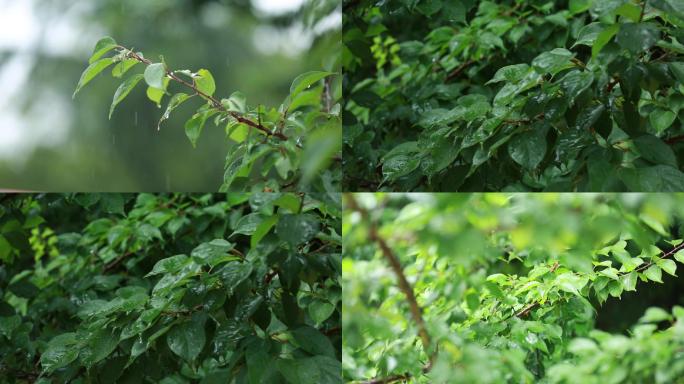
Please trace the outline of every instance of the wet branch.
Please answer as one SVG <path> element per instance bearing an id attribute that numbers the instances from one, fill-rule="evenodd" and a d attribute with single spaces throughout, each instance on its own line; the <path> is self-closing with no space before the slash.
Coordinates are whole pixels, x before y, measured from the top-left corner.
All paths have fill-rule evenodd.
<path id="1" fill-rule="evenodd" d="M 412 318 L 418 329 L 418 333 L 425 351 L 428 355 L 431 347 L 431 339 L 427 331 L 422 314 L 422 310 L 417 301 L 412 288 L 405 276 L 400 262 L 383 237 L 378 234 L 377 225 L 371 219 L 368 211 L 360 206 L 352 195 L 346 194 L 346 203 L 355 211 L 361 214 L 363 218 L 369 225 L 369 238 L 376 243 L 380 249 L 383 256 L 389 263 L 398 280 L 399 288 L 405 295 L 409 305 Z M 362 382 L 363 384 L 386 383 L 407 379 L 411 375 L 407 374 L 403 374 L 383 378 L 379 378 L 368 381 Z M 426 374 L 431 369 L 435 354 L 431 354 L 430 361 L 423 369 Z"/>
<path id="2" fill-rule="evenodd" d="M 198 89 L 195 84 L 184 80 L 176 75 L 173 71 L 166 69 L 166 75 L 171 79 L 193 90 L 198 95 L 206 100 L 216 109 L 224 113 L 229 115 L 237 121 L 253 129 L 259 130 L 268 136 L 272 136 L 284 141 L 288 140 L 288 137 L 281 132 L 277 131 L 272 131 L 265 127 L 259 122 L 255 122 L 246 118 L 238 113 L 233 111 L 229 111 L 220 101 L 212 96 L 205 93 Z M 125 51 L 127 57 L 149 66 L 149 65 L 154 64 L 149 60 L 144 58 L 128 48 L 119 45 L 116 47 Z"/>

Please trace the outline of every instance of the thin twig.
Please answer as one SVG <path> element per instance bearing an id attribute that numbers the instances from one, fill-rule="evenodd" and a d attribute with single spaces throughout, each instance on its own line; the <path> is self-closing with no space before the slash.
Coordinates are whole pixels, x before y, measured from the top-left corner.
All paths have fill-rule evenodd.
<path id="1" fill-rule="evenodd" d="M 264 133 L 268 136 L 272 136 L 284 141 L 288 140 L 288 137 L 282 133 L 276 130 L 272 131 L 260 124 L 244 117 L 238 113 L 233 111 L 229 111 L 220 101 L 212 96 L 205 93 L 198 89 L 194 83 L 187 82 L 179 77 L 173 72 L 165 68 L 166 75 L 171 79 L 193 90 L 198 95 L 205 99 L 216 109 L 231 116 L 233 118 L 240 123 L 244 124 L 251 128 L 258 130 Z M 151 61 L 142 57 L 133 51 L 125 47 L 119 45 L 117 48 L 125 50 L 127 57 L 134 59 L 148 66 L 153 64 Z"/>

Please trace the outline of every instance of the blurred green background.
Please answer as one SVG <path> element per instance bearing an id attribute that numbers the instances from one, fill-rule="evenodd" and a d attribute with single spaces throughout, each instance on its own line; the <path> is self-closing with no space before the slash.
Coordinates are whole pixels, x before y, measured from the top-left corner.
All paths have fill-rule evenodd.
<path id="1" fill-rule="evenodd" d="M 106 73 L 98 77 L 72 101 L 71 96 L 96 42 L 103 36 L 112 36 L 121 44 L 143 52 L 147 57 L 157 61 L 160 54 L 173 69 L 209 69 L 217 80 L 217 96 L 226 97 L 238 89 L 245 94 L 250 105 L 279 106 L 288 93 L 291 82 L 297 75 L 310 70 L 339 70 L 341 31 L 341 0 L 0 0 L 0 176 L 0 190 L 93 191 L 217 191 L 222 179 L 224 160 L 230 148 L 223 129 L 208 124 L 195 150 L 184 134 L 183 125 L 199 102 L 184 104 L 157 132 L 157 123 L 163 112 L 147 99 L 144 87 L 138 87 L 118 108 L 110 122 L 107 115 L 118 82 Z M 135 73 L 143 72 L 141 67 L 135 67 Z"/>

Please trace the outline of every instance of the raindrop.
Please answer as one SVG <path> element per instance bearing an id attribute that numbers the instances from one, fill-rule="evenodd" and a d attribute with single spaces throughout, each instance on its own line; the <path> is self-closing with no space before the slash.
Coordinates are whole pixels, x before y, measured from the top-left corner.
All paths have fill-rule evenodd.
<path id="1" fill-rule="evenodd" d="M 112 144 L 115 145 L 116 145 L 116 139 L 115 135 L 110 136 L 112 137 Z"/>
<path id="2" fill-rule="evenodd" d="M 138 124 L 138 114 L 136 111 L 134 114 L 134 124 L 137 128 Z"/>
<path id="3" fill-rule="evenodd" d="M 167 172 L 166 174 L 166 189 L 167 191 L 171 191 L 170 175 Z"/>

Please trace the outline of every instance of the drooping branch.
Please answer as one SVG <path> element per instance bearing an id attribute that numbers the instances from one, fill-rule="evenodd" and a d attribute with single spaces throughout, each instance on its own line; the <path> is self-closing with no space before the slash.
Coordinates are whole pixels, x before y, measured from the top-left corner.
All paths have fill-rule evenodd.
<path id="1" fill-rule="evenodd" d="M 281 132 L 277 131 L 272 131 L 265 127 L 259 122 L 255 122 L 234 111 L 229 111 L 218 99 L 199 90 L 196 85 L 185 80 L 179 77 L 172 71 L 165 69 L 166 75 L 171 79 L 193 90 L 198 95 L 208 101 L 213 107 L 221 112 L 229 115 L 237 121 L 253 129 L 259 130 L 268 136 L 272 136 L 284 141 L 288 140 L 287 136 Z M 121 45 L 117 45 L 118 49 L 124 50 L 126 57 L 133 59 L 148 66 L 153 64 L 151 61 L 139 55 L 135 52 Z"/>
<path id="2" fill-rule="evenodd" d="M 431 344 L 431 339 L 427 331 L 422 314 L 422 310 L 416 299 L 414 292 L 404 273 L 400 261 L 388 245 L 383 237 L 379 235 L 376 223 L 371 219 L 368 211 L 359 205 L 351 194 L 346 194 L 346 202 L 353 210 L 359 213 L 369 226 L 369 238 L 376 243 L 385 259 L 387 260 L 398 280 L 399 288 L 406 297 L 410 308 L 411 316 L 418 329 L 418 333 L 425 352 L 430 356 L 430 360 L 423 370 L 426 374 L 431 369 L 435 354 L 430 354 Z M 363 384 L 386 383 L 402 380 L 409 378 L 411 374 L 403 374 L 383 378 L 379 378 L 368 381 L 362 382 Z"/>

